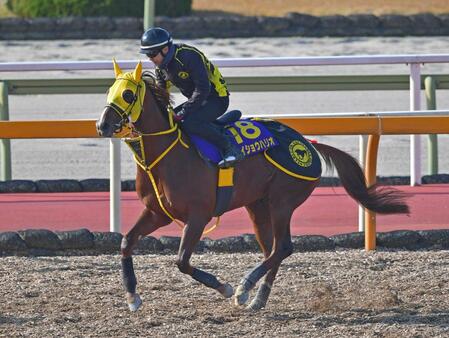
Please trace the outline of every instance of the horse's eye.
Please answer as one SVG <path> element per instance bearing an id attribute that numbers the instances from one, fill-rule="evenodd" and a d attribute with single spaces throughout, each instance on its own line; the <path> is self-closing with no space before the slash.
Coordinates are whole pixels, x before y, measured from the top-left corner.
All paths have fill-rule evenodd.
<path id="1" fill-rule="evenodd" d="M 133 103 L 135 98 L 134 94 L 131 90 L 127 89 L 122 92 L 122 97 L 126 103 L 127 102 L 129 104 Z"/>

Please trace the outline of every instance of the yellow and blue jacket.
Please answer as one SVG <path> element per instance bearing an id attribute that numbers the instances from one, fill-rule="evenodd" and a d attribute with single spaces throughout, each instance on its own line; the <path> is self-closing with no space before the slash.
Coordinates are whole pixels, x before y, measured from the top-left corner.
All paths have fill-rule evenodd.
<path id="1" fill-rule="evenodd" d="M 173 44 L 164 58 L 163 64 L 156 69 L 156 75 L 158 84 L 163 87 L 168 89 L 172 85 L 176 86 L 188 100 L 183 106 L 185 113 L 188 114 L 196 110 L 207 100 L 210 95 L 221 97 L 229 96 L 226 83 L 219 70 L 207 59 L 203 53 L 196 48 L 185 44 Z"/>

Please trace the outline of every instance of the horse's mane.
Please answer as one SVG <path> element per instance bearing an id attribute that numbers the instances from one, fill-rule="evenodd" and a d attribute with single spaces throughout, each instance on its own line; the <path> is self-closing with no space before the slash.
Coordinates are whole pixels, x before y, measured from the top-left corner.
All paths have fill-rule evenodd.
<path id="1" fill-rule="evenodd" d="M 158 86 L 155 76 L 152 72 L 148 71 L 144 71 L 142 74 L 142 78 L 147 86 L 150 90 L 154 97 L 161 111 L 166 111 L 167 107 L 173 103 L 172 99 L 167 89 Z"/>

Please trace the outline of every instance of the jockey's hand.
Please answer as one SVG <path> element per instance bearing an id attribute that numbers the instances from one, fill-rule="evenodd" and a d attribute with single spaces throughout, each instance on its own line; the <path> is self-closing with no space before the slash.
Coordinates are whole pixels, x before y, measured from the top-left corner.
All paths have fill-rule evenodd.
<path id="1" fill-rule="evenodd" d="M 178 112 L 176 114 L 175 112 L 173 117 L 176 122 L 182 122 L 185 117 L 185 115 L 186 115 L 184 110 L 182 109 Z"/>

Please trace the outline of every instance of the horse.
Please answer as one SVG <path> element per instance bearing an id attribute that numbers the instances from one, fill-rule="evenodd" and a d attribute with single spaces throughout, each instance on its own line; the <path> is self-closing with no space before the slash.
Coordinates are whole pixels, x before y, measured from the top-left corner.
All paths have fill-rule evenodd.
<path id="1" fill-rule="evenodd" d="M 263 155 L 257 154 L 236 163 L 234 169 L 234 188 L 227 211 L 245 206 L 253 225 L 255 236 L 264 256 L 263 261 L 252 269 L 243 277 L 236 290 L 228 283 L 220 281 L 216 276 L 191 265 L 190 258 L 206 227 L 213 216 L 216 199 L 217 178 L 218 168 L 206 163 L 190 143 L 187 136 L 173 119 L 170 112 L 171 98 L 167 89 L 158 87 L 152 74 L 148 72 L 142 73 L 142 63 L 138 63 L 132 72 L 123 72 L 114 59 L 115 82 L 108 90 L 107 103 L 95 125 L 100 137 L 112 137 L 126 134 L 137 139 L 138 149 L 133 152 L 137 155 L 136 192 L 143 205 L 142 213 L 130 231 L 123 237 L 121 245 L 121 272 L 128 305 L 131 311 L 136 311 L 143 303 L 136 289 L 137 281 L 133 266 L 132 255 L 139 239 L 176 220 L 184 223 L 176 264 L 180 271 L 208 287 L 214 289 L 226 298 L 232 298 L 237 307 L 245 305 L 249 299 L 249 292 L 260 281 L 256 295 L 246 308 L 257 310 L 265 307 L 281 262 L 293 253 L 290 229 L 290 223 L 293 211 L 305 202 L 319 183 L 319 179 L 309 180 L 292 177 L 268 162 Z M 313 146 L 320 155 L 328 168 L 335 168 L 347 193 L 362 206 L 376 213 L 390 214 L 410 212 L 404 196 L 392 188 L 372 186 L 367 188 L 361 167 L 352 156 L 334 147 L 314 142 Z"/>

